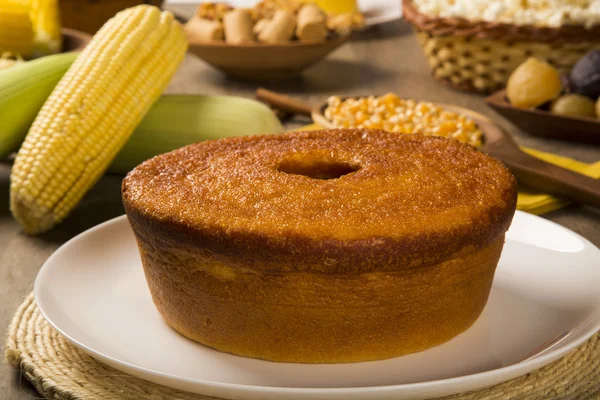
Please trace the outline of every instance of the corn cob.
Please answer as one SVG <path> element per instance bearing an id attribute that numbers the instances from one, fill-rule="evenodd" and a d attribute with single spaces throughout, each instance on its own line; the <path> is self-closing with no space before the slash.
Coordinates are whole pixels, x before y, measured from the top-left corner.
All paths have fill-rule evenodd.
<path id="1" fill-rule="evenodd" d="M 30 14 L 30 3 L 26 0 L 0 0 L 0 53 L 8 52 L 20 55 L 26 57 L 33 53 L 35 42 L 35 34 L 32 20 Z"/>
<path id="2" fill-rule="evenodd" d="M 224 137 L 245 135 L 279 133 L 283 131 L 283 127 L 270 109 L 263 104 L 250 99 L 230 96 L 167 95 L 158 99 L 137 127 L 128 141 L 113 161 L 108 170 L 112 173 L 125 173 L 140 163 L 156 155 L 196 142 Z M 66 53 L 41 58 L 37 60 L 20 63 L 10 71 L 0 71 L 0 122 L 0 160 L 18 150 L 37 114 L 57 83 L 78 55 L 74 53 Z"/>
<path id="3" fill-rule="evenodd" d="M 109 172 L 123 174 L 142 162 L 152 157 L 192 143 L 225 137 L 260 134 L 271 134 L 283 132 L 283 128 L 275 115 L 267 106 L 254 100 L 229 96 L 204 96 L 170 95 L 161 97 L 151 108 L 109 168 Z"/>
<path id="4" fill-rule="evenodd" d="M 26 233 L 34 234 L 46 231 L 65 218 L 91 186 L 98 180 L 153 103 L 164 89 L 184 56 L 187 46 L 183 31 L 170 12 L 161 12 L 157 7 L 141 5 L 120 12 L 103 26 L 58 84 L 42 108 L 17 155 L 11 174 L 11 211 Z"/>
<path id="5" fill-rule="evenodd" d="M 18 54 L 26 58 L 31 58 L 56 53 L 60 51 L 61 44 L 60 27 L 58 11 L 58 0 L 0 0 L 0 53 L 7 52 Z"/>
<path id="6" fill-rule="evenodd" d="M 60 24 L 58 0 L 31 0 L 31 8 L 30 12 L 32 21 L 34 26 L 35 36 L 35 45 L 34 56 L 39 56 L 57 53 L 61 48 L 61 44 Z"/>
<path id="7" fill-rule="evenodd" d="M 76 58 L 78 53 L 65 53 L 45 57 L 35 60 L 19 63 L 9 69 L 0 71 L 0 122 L 0 159 L 4 158 L 19 148 L 35 118 L 46 100 L 54 88 Z"/>

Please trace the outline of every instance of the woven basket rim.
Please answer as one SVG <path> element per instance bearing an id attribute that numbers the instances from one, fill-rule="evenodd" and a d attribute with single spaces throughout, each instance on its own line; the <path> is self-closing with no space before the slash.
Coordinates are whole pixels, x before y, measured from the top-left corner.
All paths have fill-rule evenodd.
<path id="1" fill-rule="evenodd" d="M 500 39 L 507 42 L 515 41 L 544 42 L 548 43 L 557 42 L 571 42 L 590 41 L 595 42 L 600 41 L 600 24 L 587 28 L 583 25 L 564 25 L 560 27 L 545 27 L 530 25 L 519 25 L 497 22 L 479 21 L 473 21 L 462 18 L 432 17 L 418 11 L 412 0 L 402 0 L 403 17 L 420 30 L 427 32 L 435 36 L 446 36 L 475 37 L 481 39 Z"/>

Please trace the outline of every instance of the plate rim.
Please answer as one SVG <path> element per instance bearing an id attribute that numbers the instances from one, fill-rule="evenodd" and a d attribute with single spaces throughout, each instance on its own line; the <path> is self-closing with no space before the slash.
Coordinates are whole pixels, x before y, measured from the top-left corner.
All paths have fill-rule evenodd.
<path id="1" fill-rule="evenodd" d="M 104 362 L 118 369 L 115 365 L 126 366 L 128 370 L 139 371 L 152 376 L 160 380 L 165 387 L 170 385 L 164 381 L 176 381 L 206 388 L 237 390 L 241 392 L 259 394 L 267 392 L 271 395 L 291 395 L 295 394 L 326 395 L 342 395 L 381 394 L 402 391 L 409 392 L 456 385 L 469 381 L 471 390 L 495 385 L 537 370 L 562 357 L 582 344 L 600 330 L 600 313 L 594 313 L 577 326 L 589 325 L 575 340 L 565 345 L 554 348 L 550 347 L 549 351 L 517 363 L 486 371 L 461 376 L 429 381 L 399 384 L 373 386 L 309 388 L 299 387 L 279 387 L 221 382 L 180 376 L 143 367 L 117 359 L 92 348 L 80 342 L 66 333 L 49 318 L 48 314 L 39 300 L 43 278 L 54 258 L 58 258 L 64 249 L 76 241 L 101 229 L 105 229 L 109 226 L 125 223 L 129 226 L 127 216 L 123 214 L 101 223 L 78 234 L 64 243 L 51 254 L 43 264 L 35 278 L 33 291 L 36 304 L 41 314 L 48 323 L 71 343 L 85 352 L 93 358 Z M 531 218 L 548 223 L 575 235 L 595 251 L 600 257 L 600 249 L 581 235 L 553 221 L 518 210 L 515 213 L 515 218 Z"/>
<path id="2" fill-rule="evenodd" d="M 388 0 L 389 5 L 394 4 L 398 5 L 393 9 L 396 10 L 392 13 L 374 16 L 372 17 L 365 17 L 365 27 L 371 27 L 382 24 L 402 19 L 403 13 L 402 15 L 402 10 L 401 1 L 397 0 L 396 1 L 392 0 Z M 356 0 L 360 5 L 361 0 Z"/>
<path id="3" fill-rule="evenodd" d="M 383 15 L 379 15 L 371 17 L 365 17 L 365 26 L 370 27 L 385 23 L 394 21 L 402 18 L 402 9 L 400 4 L 400 0 L 395 1 L 391 0 L 388 0 L 389 5 L 397 3 L 397 7 L 393 13 Z M 202 3 L 207 1 L 205 0 L 167 0 L 165 5 L 196 5 Z M 359 3 L 362 0 L 358 0 Z"/>

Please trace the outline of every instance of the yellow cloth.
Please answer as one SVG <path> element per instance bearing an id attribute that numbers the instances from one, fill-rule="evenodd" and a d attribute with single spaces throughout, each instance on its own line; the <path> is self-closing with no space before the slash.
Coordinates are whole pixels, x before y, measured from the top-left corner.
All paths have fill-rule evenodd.
<path id="1" fill-rule="evenodd" d="M 541 193 L 520 185 L 519 189 L 517 209 L 538 215 L 550 212 L 569 204 L 569 202 L 546 194 Z M 528 148 L 521 148 L 526 152 L 533 156 L 542 160 L 583 174 L 595 178 L 600 178 L 600 161 L 593 164 L 588 164 L 569 158 Z M 301 130 L 310 130 L 323 129 L 318 125 L 312 124 L 301 128 Z"/>
<path id="2" fill-rule="evenodd" d="M 517 208 L 524 211 L 539 215 L 558 209 L 568 204 L 568 201 L 558 199 L 552 196 L 535 191 L 526 187 L 520 186 L 519 189 Z M 600 178 L 600 161 L 593 164 L 588 164 L 569 158 L 557 155 L 523 147 L 522 150 L 539 159 L 594 178 Z"/>

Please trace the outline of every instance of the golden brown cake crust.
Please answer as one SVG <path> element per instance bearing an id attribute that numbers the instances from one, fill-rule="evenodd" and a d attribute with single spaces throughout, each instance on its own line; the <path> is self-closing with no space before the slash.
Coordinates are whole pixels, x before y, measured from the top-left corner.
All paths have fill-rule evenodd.
<path id="1" fill-rule="evenodd" d="M 249 272 L 214 263 L 197 249 L 171 242 L 156 245 L 144 240 L 138 240 L 148 284 L 157 308 L 169 325 L 187 337 L 219 350 L 243 356 L 284 362 L 327 363 L 357 362 L 389 358 L 424 350 L 443 343 L 469 328 L 475 321 L 485 306 L 505 237 L 500 237 L 497 241 L 463 257 L 445 261 L 434 266 L 396 272 L 377 272 L 356 274 L 284 273 L 263 273 Z"/>
<path id="2" fill-rule="evenodd" d="M 330 130 L 288 133 L 283 135 L 230 138 L 196 144 L 154 158 L 140 165 L 127 176 L 123 183 L 123 200 L 129 218 L 135 226 L 137 237 L 159 245 L 165 241 L 180 243 L 192 248 L 204 249 L 213 261 L 235 267 L 265 272 L 357 273 L 391 271 L 434 264 L 471 253 L 497 241 L 509 226 L 516 204 L 516 180 L 503 164 L 467 145 L 447 139 L 364 130 Z M 317 179 L 294 173 L 312 169 L 313 174 L 320 172 L 325 174 L 355 170 L 336 179 Z"/>

